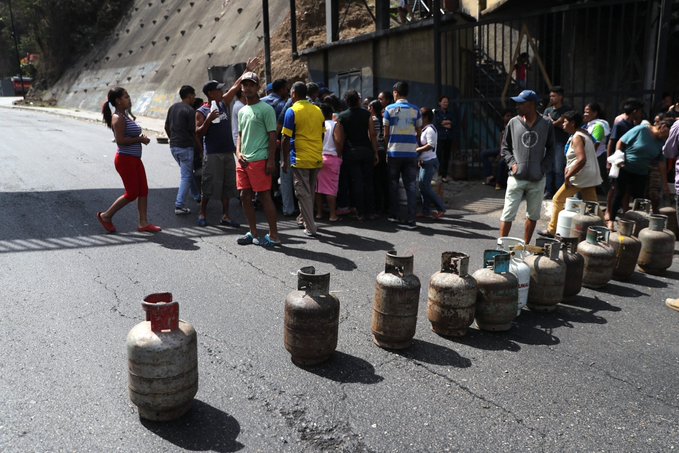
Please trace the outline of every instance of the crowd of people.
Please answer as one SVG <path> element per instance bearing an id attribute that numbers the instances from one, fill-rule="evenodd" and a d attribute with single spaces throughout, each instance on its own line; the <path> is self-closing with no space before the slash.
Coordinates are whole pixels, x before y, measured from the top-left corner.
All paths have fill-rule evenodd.
<path id="1" fill-rule="evenodd" d="M 679 174 L 674 168 L 679 150 L 679 105 L 672 101 L 662 106 L 651 122 L 644 119 L 644 105 L 640 100 L 632 98 L 626 100 L 622 108 L 623 112 L 615 118 L 612 126 L 603 118 L 602 109 L 597 103 L 587 103 L 582 114 L 565 105 L 562 87 L 554 86 L 550 92 L 550 105 L 542 113 L 538 112 L 540 98 L 533 90 L 525 90 L 512 99 L 517 105 L 517 115 L 509 120 L 503 133 L 500 156 L 508 171 L 505 201 L 500 224 L 500 236 L 507 236 L 522 200 L 526 200 L 527 215 L 524 231 L 524 241 L 530 242 L 540 215 L 543 199 L 553 199 L 553 208 L 548 226 L 537 234 L 547 237 L 555 237 L 558 216 L 568 197 L 578 195 L 586 201 L 599 201 L 598 193 L 607 197 L 605 217 L 607 227 L 612 231 L 616 230 L 615 220 L 619 213 L 629 209 L 629 202 L 636 198 L 647 198 L 651 200 L 653 212 L 657 213 L 664 195 L 669 196 L 668 173 Z"/>
<path id="2" fill-rule="evenodd" d="M 192 214 L 186 203 L 189 194 L 199 206 L 197 225 L 208 226 L 207 205 L 214 197 L 222 202 L 222 214 L 219 224 L 236 228 L 241 227 L 229 214 L 230 199 L 240 198 L 249 228 L 248 232 L 237 240 L 239 244 L 278 245 L 276 198 L 284 216 L 296 216 L 297 223 L 308 237 L 316 237 L 318 221 L 336 222 L 346 217 L 360 222 L 374 220 L 382 216 L 406 229 L 417 228 L 417 218 L 440 219 L 445 215 L 446 205 L 431 183 L 438 174 L 445 182 L 458 119 L 449 108 L 449 99 L 443 96 L 437 109 L 420 108 L 407 101 L 410 86 L 404 80 L 395 84 L 393 90 L 380 93 L 377 99 L 363 99 L 356 90 L 348 90 L 341 99 L 326 88 L 314 83 L 295 82 L 290 87 L 285 79 L 275 80 L 267 86 L 265 95 L 260 96 L 260 80 L 253 71 L 259 61 L 251 58 L 244 73 L 229 87 L 213 79 L 203 86 L 204 99 L 198 98 L 193 86 L 182 86 L 179 91 L 180 100 L 168 109 L 165 125 L 171 152 L 180 169 L 180 180 L 174 207 L 175 215 Z M 114 233 L 113 215 L 130 201 L 139 200 L 139 231 L 155 232 L 161 229 L 146 220 L 146 178 L 141 160 L 141 145 L 149 143 L 132 116 L 129 95 L 121 86 L 110 91 L 102 112 L 107 124 L 113 131 L 118 148 L 116 166 L 126 191 L 108 210 L 98 213 L 97 217 L 107 232 Z M 259 235 L 255 214 L 255 207 L 262 207 L 269 224 L 269 233 Z M 401 184 L 405 193 L 406 206 L 402 213 L 399 196 Z"/>
<path id="3" fill-rule="evenodd" d="M 382 91 L 376 99 L 363 99 L 356 90 L 347 90 L 342 99 L 319 84 L 274 80 L 260 96 L 261 85 L 255 72 L 258 59 L 250 59 L 243 74 L 230 87 L 213 80 L 202 86 L 205 99 L 197 98 L 194 88 L 184 85 L 179 91 L 181 101 L 169 107 L 165 125 L 172 155 L 180 167 L 180 182 L 174 206 L 175 215 L 191 214 L 186 202 L 189 194 L 199 206 L 197 225 L 208 226 L 207 205 L 213 197 L 222 203 L 221 226 L 241 227 L 229 214 L 230 199 L 239 197 L 250 230 L 236 240 L 241 245 L 279 246 L 276 199 L 284 216 L 296 216 L 297 224 L 309 238 L 317 235 L 319 221 L 337 222 L 347 215 L 361 222 L 384 217 L 406 229 L 417 229 L 417 218 L 440 219 L 446 215 L 446 203 L 433 187 L 434 178 L 447 183 L 451 154 L 459 140 L 459 117 L 447 96 L 442 96 L 436 109 L 420 108 L 408 101 L 409 85 L 405 80 L 395 83 L 392 91 Z M 667 160 L 676 161 L 679 126 L 674 121 L 679 111 L 671 99 L 651 123 L 643 120 L 644 103 L 629 98 L 611 126 L 597 103 L 588 103 L 581 114 L 565 104 L 561 87 L 551 87 L 549 107 L 539 113 L 540 98 L 533 90 L 525 90 L 513 99 L 517 109 L 502 111 L 503 127 L 500 150 L 481 151 L 485 182 L 506 190 L 499 235 L 507 236 L 523 199 L 528 206 L 523 238 L 529 243 L 541 214 L 542 199 L 553 199 L 552 221 L 539 235 L 554 237 L 557 219 L 567 197 L 579 194 L 585 200 L 598 200 L 598 193 L 607 197 L 606 224 L 613 231 L 617 214 L 627 209 L 631 198 L 650 197 L 657 212 L 663 191 L 667 192 Z M 156 232 L 161 228 L 148 222 L 146 211 L 148 192 L 140 148 L 149 142 L 133 119 L 129 94 L 121 87 L 111 90 L 101 111 L 119 146 L 114 164 L 124 183 L 125 193 L 97 217 L 107 232 L 114 232 L 113 214 L 130 202 L 138 199 L 139 231 Z M 261 206 L 269 225 L 269 232 L 261 236 L 254 212 Z"/>

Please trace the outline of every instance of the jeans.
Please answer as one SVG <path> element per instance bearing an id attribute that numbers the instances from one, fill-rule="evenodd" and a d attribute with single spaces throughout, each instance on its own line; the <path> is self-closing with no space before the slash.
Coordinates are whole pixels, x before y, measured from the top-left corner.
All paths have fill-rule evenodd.
<path id="1" fill-rule="evenodd" d="M 546 175 L 546 183 L 545 192 L 551 196 L 553 196 L 556 192 L 564 183 L 564 176 L 566 161 L 564 150 L 566 144 L 555 142 L 554 145 L 554 159 L 552 168 Z"/>
<path id="2" fill-rule="evenodd" d="M 390 217 L 399 218 L 399 178 L 402 178 L 407 198 L 407 222 L 415 222 L 416 218 L 417 196 L 417 179 L 418 167 L 416 158 L 388 158 L 389 175 L 390 179 L 389 183 L 390 187 Z"/>
<path id="3" fill-rule="evenodd" d="M 434 158 L 429 160 L 421 162 L 419 173 L 419 187 L 422 198 L 422 213 L 426 215 L 430 215 L 431 205 L 433 203 L 439 212 L 445 212 L 445 206 L 443 202 L 436 192 L 432 188 L 431 182 L 439 167 L 438 159 Z"/>
<path id="4" fill-rule="evenodd" d="M 484 178 L 488 178 L 493 176 L 493 162 L 499 154 L 499 149 L 486 149 L 481 152 L 480 156 L 483 166 L 483 174 Z"/>
<path id="5" fill-rule="evenodd" d="M 180 208 L 184 207 L 185 199 L 188 192 L 190 191 L 193 198 L 197 201 L 201 199 L 201 192 L 193 176 L 194 164 L 193 165 L 194 155 L 194 148 L 192 147 L 185 148 L 171 147 L 170 149 L 173 156 L 180 167 L 180 182 L 175 203 L 175 208 Z"/>
<path id="6" fill-rule="evenodd" d="M 294 193 L 292 171 L 290 167 L 287 173 L 283 172 L 281 165 L 280 178 L 280 185 L 279 189 L 281 194 L 282 202 L 282 210 L 284 215 L 292 215 L 295 211 L 295 198 Z"/>

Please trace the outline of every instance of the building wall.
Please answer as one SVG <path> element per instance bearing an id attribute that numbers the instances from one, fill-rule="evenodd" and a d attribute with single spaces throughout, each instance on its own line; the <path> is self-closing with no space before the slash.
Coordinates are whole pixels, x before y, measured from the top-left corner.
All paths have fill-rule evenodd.
<path id="1" fill-rule="evenodd" d="M 431 27 L 406 33 L 390 34 L 373 41 L 368 40 L 328 47 L 325 50 L 306 56 L 311 78 L 316 81 L 324 81 L 325 68 L 324 63 L 324 54 L 327 54 L 327 87 L 340 96 L 344 94 L 340 88 L 340 78 L 349 73 L 361 73 L 361 96 L 366 97 L 376 97 L 379 92 L 385 90 L 391 91 L 394 83 L 403 79 L 410 83 L 410 100 L 416 104 L 433 106 L 437 103 L 434 81 L 433 33 Z"/>

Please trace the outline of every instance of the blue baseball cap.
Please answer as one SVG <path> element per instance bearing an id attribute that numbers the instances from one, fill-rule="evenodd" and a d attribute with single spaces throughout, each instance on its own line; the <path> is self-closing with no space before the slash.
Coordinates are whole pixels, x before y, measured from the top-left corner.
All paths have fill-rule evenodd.
<path id="1" fill-rule="evenodd" d="M 273 83 L 268 83 L 266 87 L 266 92 L 267 94 L 273 91 Z"/>
<path id="2" fill-rule="evenodd" d="M 515 97 L 511 97 L 512 100 L 517 103 L 523 103 L 531 101 L 536 103 L 540 101 L 540 99 L 536 92 L 532 90 L 523 90 L 519 95 Z"/>

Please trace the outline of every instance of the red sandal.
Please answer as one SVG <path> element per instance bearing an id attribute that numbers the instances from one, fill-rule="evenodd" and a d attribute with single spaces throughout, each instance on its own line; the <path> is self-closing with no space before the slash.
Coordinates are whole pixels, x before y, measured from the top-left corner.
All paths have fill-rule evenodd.
<path id="1" fill-rule="evenodd" d="M 112 222 L 108 221 L 105 221 L 102 216 L 102 212 L 97 212 L 97 218 L 101 224 L 108 233 L 115 233 L 116 229 Z"/>
<path id="2" fill-rule="evenodd" d="M 156 233 L 161 231 L 161 227 L 151 224 L 147 224 L 147 225 L 143 227 L 139 227 L 138 230 L 139 232 L 143 232 Z"/>

